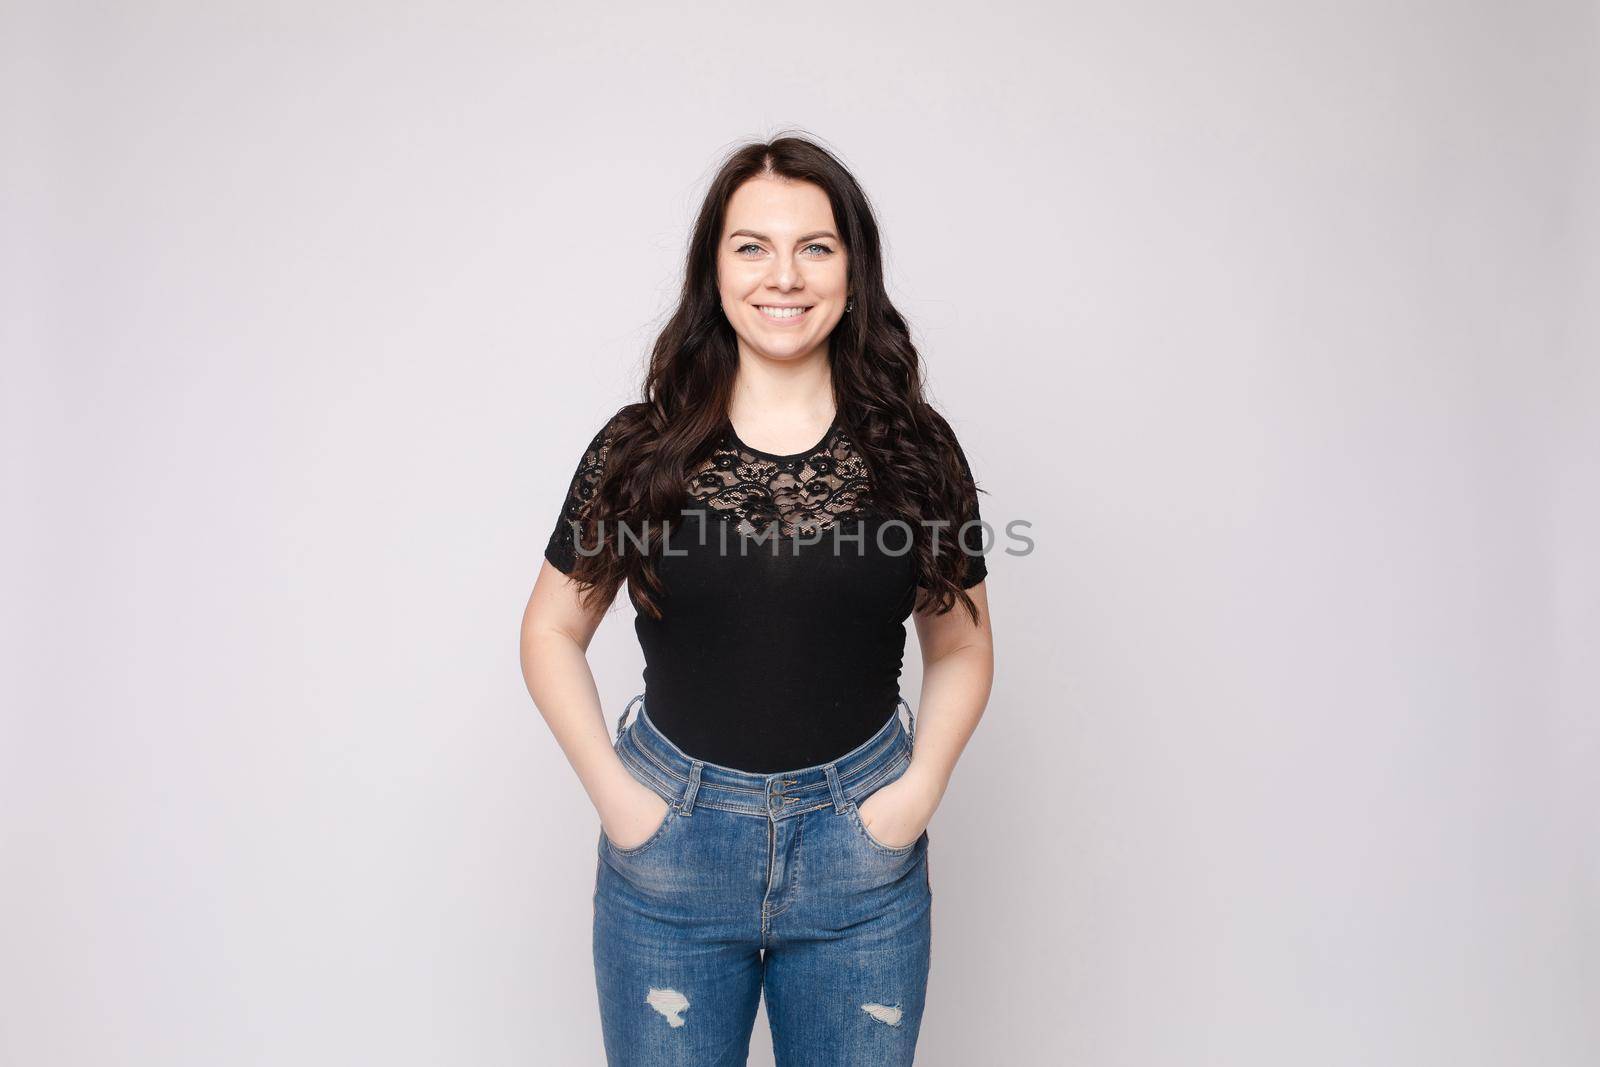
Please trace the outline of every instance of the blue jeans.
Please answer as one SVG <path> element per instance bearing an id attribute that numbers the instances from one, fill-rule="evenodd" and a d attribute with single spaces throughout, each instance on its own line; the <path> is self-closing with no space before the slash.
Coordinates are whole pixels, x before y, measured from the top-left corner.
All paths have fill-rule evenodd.
<path id="1" fill-rule="evenodd" d="M 899 1067 L 912 1064 L 923 1009 L 930 962 L 931 904 L 926 831 L 910 845 L 890 848 L 869 835 L 858 815 L 857 803 L 904 773 L 910 762 L 916 720 L 905 700 L 909 726 L 902 728 L 898 708 L 871 739 L 830 763 L 771 775 L 744 772 L 690 758 L 657 730 L 643 707 L 630 726 L 623 725 L 638 696 L 622 712 L 615 749 L 632 775 L 671 805 L 653 835 L 635 848 L 616 848 L 601 831 L 594 902 L 593 952 L 607 1062 L 612 1067 L 743 1067 L 759 999 L 765 993 L 777 1067 Z"/>

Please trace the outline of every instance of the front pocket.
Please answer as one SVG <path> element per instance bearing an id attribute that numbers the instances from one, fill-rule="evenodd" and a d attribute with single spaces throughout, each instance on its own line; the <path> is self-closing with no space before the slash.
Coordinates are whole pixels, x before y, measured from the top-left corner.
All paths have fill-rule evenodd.
<path id="1" fill-rule="evenodd" d="M 636 856 L 650 848 L 665 835 L 679 814 L 675 801 L 663 793 L 663 787 L 654 781 L 651 776 L 636 766 L 634 757 L 620 753 L 624 767 L 635 780 L 655 794 L 667 804 L 666 812 L 652 834 L 639 845 L 628 848 L 623 848 L 613 843 L 602 827 L 601 836 L 608 850 L 619 856 L 631 857 Z"/>
<path id="2" fill-rule="evenodd" d="M 860 817 L 858 807 L 852 806 L 849 813 L 850 819 L 858 835 L 867 846 L 880 853 L 892 856 L 902 856 L 914 849 L 919 842 L 921 838 L 903 846 L 890 846 L 880 841 L 873 836 Z"/>
<path id="3" fill-rule="evenodd" d="M 921 836 L 909 844 L 897 847 L 888 845 L 873 836 L 860 817 L 859 806 L 877 792 L 901 778 L 910 767 L 911 759 L 909 751 L 901 751 L 885 775 L 874 783 L 869 792 L 859 797 L 850 805 L 849 812 L 850 821 L 857 835 L 866 846 L 878 853 L 890 856 L 903 856 L 913 850 L 921 840 Z"/>
<path id="4" fill-rule="evenodd" d="M 678 816 L 677 809 L 669 803 L 665 813 L 655 830 L 646 840 L 636 846 L 624 848 L 613 843 L 602 827 L 602 835 L 609 850 L 620 856 L 631 857 L 636 856 L 648 849 L 664 837 L 670 826 Z"/>

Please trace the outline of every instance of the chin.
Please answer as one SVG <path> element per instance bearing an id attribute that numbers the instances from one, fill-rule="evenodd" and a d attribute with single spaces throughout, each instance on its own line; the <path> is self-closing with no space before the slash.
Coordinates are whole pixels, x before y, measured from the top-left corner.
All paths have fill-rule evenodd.
<path id="1" fill-rule="evenodd" d="M 808 345 L 779 350 L 775 350 L 768 346 L 761 345 L 756 347 L 756 350 L 769 359 L 780 361 L 799 358 L 811 351 L 814 346 Z"/>

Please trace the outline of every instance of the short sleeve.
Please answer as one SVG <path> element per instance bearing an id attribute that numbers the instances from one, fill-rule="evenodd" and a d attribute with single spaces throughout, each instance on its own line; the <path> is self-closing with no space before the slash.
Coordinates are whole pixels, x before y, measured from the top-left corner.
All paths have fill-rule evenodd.
<path id="1" fill-rule="evenodd" d="M 961 445 L 957 441 L 956 449 L 971 497 L 971 504 L 964 516 L 959 532 L 961 536 L 963 550 L 968 556 L 968 569 L 965 577 L 960 584 L 963 589 L 971 588 L 987 578 L 987 565 L 983 547 L 984 536 L 974 476 Z"/>
<path id="2" fill-rule="evenodd" d="M 964 589 L 970 589 L 987 578 L 987 565 L 983 547 L 984 535 L 975 479 L 966 455 L 954 431 L 938 412 L 929 407 L 934 419 L 943 426 L 954 446 L 970 498 L 970 503 L 962 517 L 960 525 L 953 529 L 946 527 L 940 528 L 939 547 L 944 551 L 954 547 L 951 538 L 959 535 L 962 550 L 968 557 L 967 573 L 959 585 Z"/>
<path id="3" fill-rule="evenodd" d="M 575 524 L 581 523 L 604 472 L 606 458 L 612 442 L 611 434 L 618 417 L 614 415 L 594 436 L 584 450 L 570 481 L 560 508 L 556 524 L 549 537 L 544 555 L 553 566 L 564 574 L 571 574 L 577 562 Z"/>

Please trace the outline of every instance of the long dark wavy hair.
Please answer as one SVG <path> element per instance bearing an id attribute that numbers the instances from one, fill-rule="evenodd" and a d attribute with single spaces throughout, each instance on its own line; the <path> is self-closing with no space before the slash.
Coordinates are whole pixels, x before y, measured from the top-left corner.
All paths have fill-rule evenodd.
<path id="1" fill-rule="evenodd" d="M 871 500 L 880 513 L 909 523 L 921 589 L 914 610 L 946 613 L 959 598 L 977 625 L 978 609 L 962 587 L 970 556 L 951 547 L 952 537 L 975 506 L 977 489 L 951 429 L 924 399 L 922 364 L 903 317 L 890 302 L 884 284 L 880 232 L 867 197 L 855 178 L 832 153 L 802 136 L 783 136 L 743 145 L 730 153 L 711 182 L 694 226 L 677 309 L 655 340 L 641 401 L 625 406 L 610 425 L 604 470 L 579 522 L 582 543 L 600 550 L 578 554 L 571 578 L 578 582 L 585 604 L 610 603 L 624 580 L 639 610 L 659 619 L 663 587 L 655 567 L 664 523 L 679 521 L 688 473 L 712 453 L 724 428 L 739 360 L 736 335 L 721 306 L 717 267 L 726 204 L 744 182 L 762 175 L 813 183 L 827 194 L 847 256 L 848 289 L 855 306 L 834 329 L 828 340 L 835 407 L 869 471 Z M 946 520 L 936 552 L 924 520 Z M 617 546 L 625 525 L 632 540 L 626 552 Z M 638 550 L 642 530 L 647 551 Z"/>

